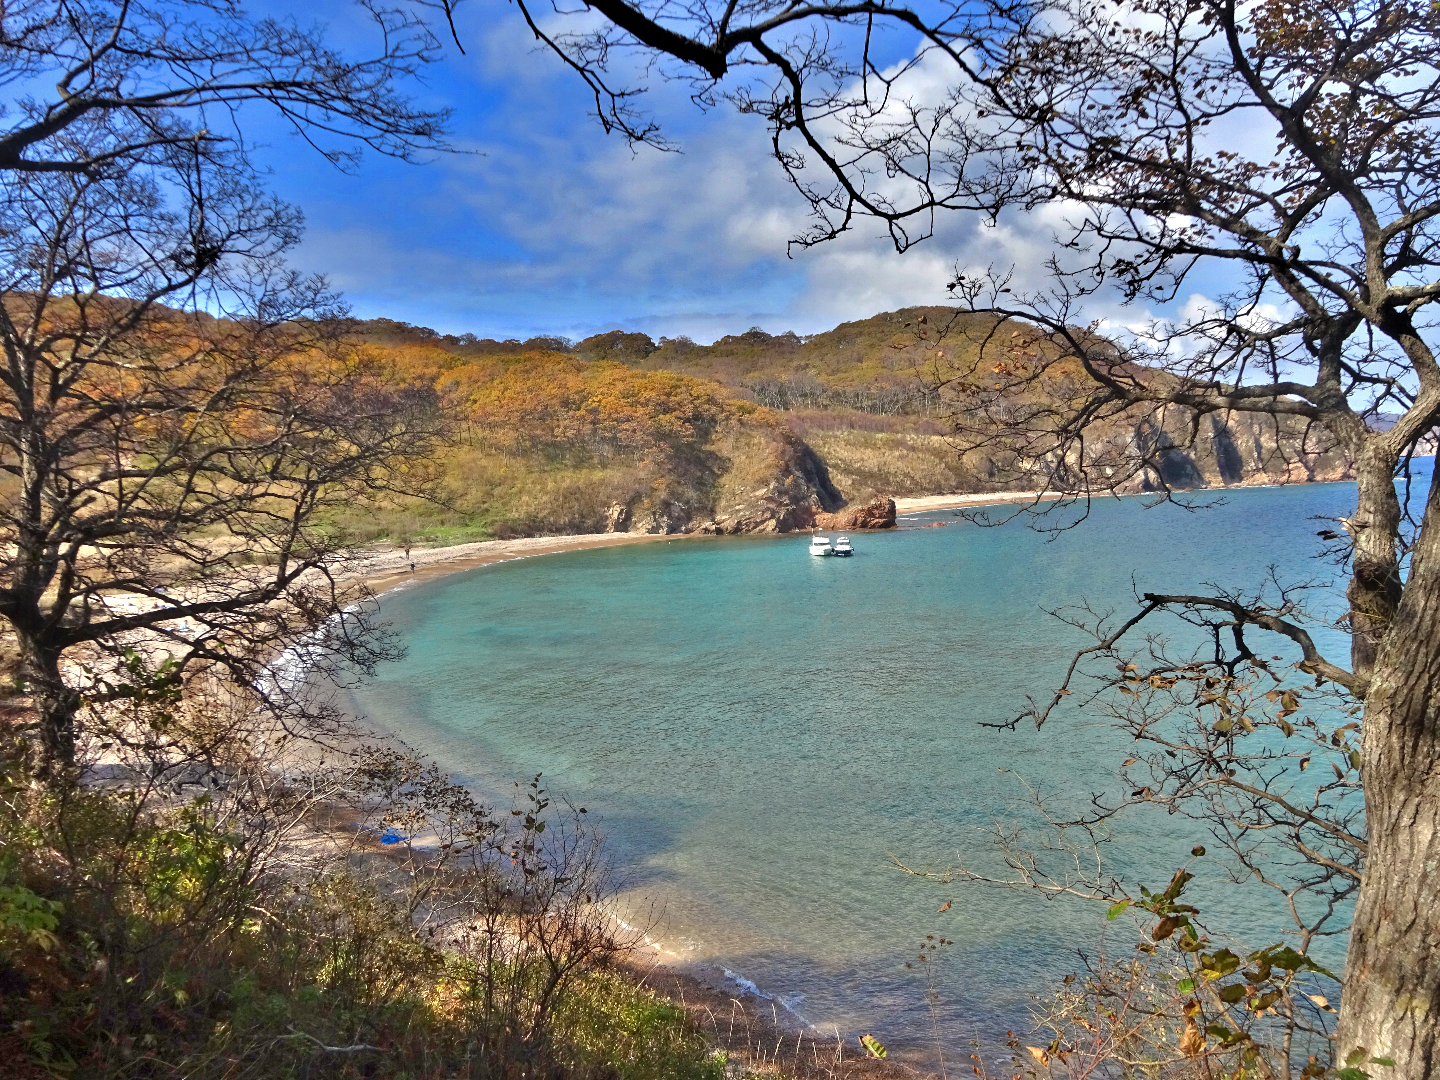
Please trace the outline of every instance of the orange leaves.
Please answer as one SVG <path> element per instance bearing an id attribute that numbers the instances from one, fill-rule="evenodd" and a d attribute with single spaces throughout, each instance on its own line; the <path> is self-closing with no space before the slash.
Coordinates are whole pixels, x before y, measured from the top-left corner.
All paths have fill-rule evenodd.
<path id="1" fill-rule="evenodd" d="M 1205 1036 L 1193 1016 L 1187 1016 L 1186 1026 L 1178 1044 L 1178 1048 L 1182 1054 L 1191 1057 L 1198 1056 L 1204 1052 L 1206 1043 Z"/>
<path id="2" fill-rule="evenodd" d="M 486 426 L 497 436 L 528 445 L 578 446 L 647 455 L 706 438 L 726 416 L 755 412 L 754 406 L 729 399 L 719 387 L 698 379 L 665 371 L 644 371 L 615 361 L 588 362 L 560 354 L 531 354 L 505 362 L 487 361 L 450 368 L 436 382 L 443 394 L 473 422 Z"/>

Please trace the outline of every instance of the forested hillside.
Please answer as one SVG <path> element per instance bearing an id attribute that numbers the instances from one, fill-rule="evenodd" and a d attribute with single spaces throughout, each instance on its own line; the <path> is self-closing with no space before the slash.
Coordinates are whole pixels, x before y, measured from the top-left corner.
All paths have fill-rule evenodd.
<path id="1" fill-rule="evenodd" d="M 455 423 L 454 442 L 443 458 L 443 480 L 435 502 L 408 500 L 388 514 L 342 519 L 336 523 L 359 540 L 388 536 L 434 540 L 617 531 L 673 533 L 704 526 L 713 532 L 784 531 L 808 527 L 816 513 L 837 509 L 842 501 L 819 459 L 781 415 L 709 381 L 665 371 L 642 371 L 621 363 L 519 346 L 509 355 L 480 349 L 451 353 L 440 344 L 371 342 L 370 348 L 391 360 L 400 377 L 434 385 Z"/>
<path id="2" fill-rule="evenodd" d="M 994 324 L 938 307 L 891 312 L 808 336 L 752 330 L 700 346 L 689 340 L 615 331 L 572 342 L 557 336 L 505 341 L 455 336 L 388 320 L 359 322 L 353 333 L 406 377 L 435 386 L 458 420 L 460 438 L 447 456 L 441 500 L 397 507 L 393 514 L 339 523 L 358 538 L 398 537 L 435 540 L 629 530 L 650 532 L 787 530 L 808 527 L 814 514 L 883 497 L 1039 489 L 1057 463 L 1039 446 L 992 445 L 981 431 L 956 432 L 950 420 L 960 399 L 997 411 L 1024 409 L 1043 417 L 1053 404 L 1073 399 L 1084 380 L 1061 364 L 1020 389 L 1010 374 L 1048 344 L 1038 334 L 1007 333 L 999 369 L 993 340 L 980 363 L 980 347 Z M 1156 467 L 1137 471 L 1129 490 L 1334 479 L 1348 475 L 1344 457 L 1305 431 L 1220 413 L 1202 417 L 1173 408 L 1111 418 L 1094 433 L 1095 445 L 1124 458 L 1147 452 Z"/>

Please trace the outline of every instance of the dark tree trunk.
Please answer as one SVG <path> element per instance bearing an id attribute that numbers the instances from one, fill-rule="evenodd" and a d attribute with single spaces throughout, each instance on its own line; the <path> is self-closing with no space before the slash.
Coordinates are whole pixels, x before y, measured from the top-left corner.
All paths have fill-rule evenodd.
<path id="1" fill-rule="evenodd" d="M 1369 840 L 1364 883 L 1356 906 L 1346 970 L 1339 1029 L 1341 1059 L 1363 1047 L 1366 1057 L 1393 1057 L 1396 1067 L 1364 1066 L 1374 1077 L 1416 1080 L 1440 1077 L 1436 1048 L 1440 1040 L 1440 485 L 1432 484 L 1422 534 L 1400 602 L 1375 654 L 1364 719 L 1362 757 Z"/>
<path id="2" fill-rule="evenodd" d="M 43 779 L 57 779 L 75 765 L 75 720 L 80 704 L 80 693 L 66 685 L 60 671 L 60 650 L 47 647 L 40 642 L 28 641 L 21 637 L 21 650 L 23 670 L 38 719 L 40 736 L 36 766 L 37 775 Z"/>

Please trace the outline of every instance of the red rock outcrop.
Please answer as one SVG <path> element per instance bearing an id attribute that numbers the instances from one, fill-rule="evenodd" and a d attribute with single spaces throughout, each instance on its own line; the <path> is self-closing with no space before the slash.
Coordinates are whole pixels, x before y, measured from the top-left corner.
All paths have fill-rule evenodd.
<path id="1" fill-rule="evenodd" d="M 833 513 L 820 513 L 815 515 L 815 527 L 827 530 L 889 529 L 896 526 L 896 505 L 893 499 L 881 496 L 862 506 L 846 509 Z"/>

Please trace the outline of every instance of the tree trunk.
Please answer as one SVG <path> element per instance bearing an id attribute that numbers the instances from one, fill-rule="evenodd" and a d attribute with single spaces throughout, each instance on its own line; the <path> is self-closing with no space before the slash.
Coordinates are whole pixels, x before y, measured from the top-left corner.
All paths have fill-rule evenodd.
<path id="1" fill-rule="evenodd" d="M 1338 1035 L 1341 1060 L 1363 1047 L 1366 1062 L 1372 1057 L 1394 1058 L 1395 1069 L 1361 1064 L 1372 1076 L 1402 1080 L 1440 1078 L 1440 838 L 1440 486 L 1432 482 L 1424 523 L 1403 596 L 1376 652 L 1364 716 L 1362 761 L 1369 841 L 1364 881 L 1357 901 L 1345 974 Z"/>
<path id="2" fill-rule="evenodd" d="M 23 669 L 39 723 L 40 736 L 36 775 L 43 780 L 57 779 L 74 766 L 75 758 L 75 719 L 80 703 L 80 695 L 64 683 L 59 667 L 60 651 L 26 639 L 22 636 L 21 647 Z"/>
<path id="3" fill-rule="evenodd" d="M 1402 588 L 1396 543 L 1401 519 L 1401 508 L 1394 487 L 1394 456 L 1381 452 L 1377 440 L 1369 440 L 1356 459 L 1357 511 L 1344 525 L 1353 540 L 1352 580 L 1347 591 L 1352 635 L 1351 671 L 1360 676 L 1370 676 L 1379 650 L 1401 598 Z"/>

